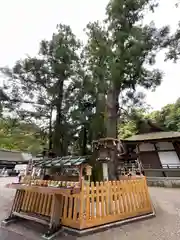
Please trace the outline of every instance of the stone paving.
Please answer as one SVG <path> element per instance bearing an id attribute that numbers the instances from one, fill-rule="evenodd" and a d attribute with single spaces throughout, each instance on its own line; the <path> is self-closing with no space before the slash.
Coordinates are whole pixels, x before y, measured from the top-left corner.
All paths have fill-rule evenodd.
<path id="1" fill-rule="evenodd" d="M 129 224 L 99 233 L 86 236 L 80 238 L 76 238 L 71 236 L 60 236 L 56 239 L 73 240 L 75 239 L 80 240 L 118 240 L 120 239 L 127 240 L 180 240 L 180 189 L 154 188 L 154 187 L 149 189 L 150 191 L 152 200 L 155 207 L 156 213 L 156 217 L 154 218 Z M 6 230 L 2 229 L 0 231 L 0 240 L 39 240 L 41 230 L 37 229 L 33 232 L 31 226 L 24 223 L 25 224 L 13 224 L 9 226 Z M 5 182 L 12 182 L 12 178 L 10 179 L 8 178 L 4 179 L 0 178 L 0 220 L 6 217 L 13 197 L 14 192 L 12 190 L 6 189 L 4 187 Z M 13 235 L 15 231 L 16 235 Z"/>
<path id="2" fill-rule="evenodd" d="M 3 229 L 0 229 L 0 239 L 3 240 L 29 240 L 23 236 L 19 234 L 14 233 L 14 232 Z"/>
<path id="3" fill-rule="evenodd" d="M 10 190 L 5 188 L 4 187 L 5 184 L 10 182 L 13 181 L 13 178 L 4 178 L 0 177 L 0 221 L 7 217 L 8 213 L 10 210 L 11 203 L 14 195 L 14 190 Z M 0 228 L 0 240 L 32 240 L 30 239 L 29 239 L 20 234 L 17 233 L 6 229 Z"/>

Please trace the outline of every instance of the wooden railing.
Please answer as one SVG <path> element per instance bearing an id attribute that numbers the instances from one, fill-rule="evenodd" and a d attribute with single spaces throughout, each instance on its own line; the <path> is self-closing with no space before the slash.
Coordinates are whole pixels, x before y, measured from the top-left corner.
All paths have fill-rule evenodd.
<path id="1" fill-rule="evenodd" d="M 62 209 L 59 217 L 63 225 L 66 226 L 78 229 L 84 229 L 118 221 L 142 215 L 152 213 L 153 209 L 152 208 L 147 186 L 145 177 L 133 180 L 124 180 L 112 182 L 99 182 L 87 184 L 83 184 L 82 189 L 80 193 L 68 196 L 63 195 L 63 200 Z M 48 217 L 51 213 L 52 195 L 44 194 L 36 192 L 25 191 L 23 202 L 21 207 L 21 211 L 35 213 L 43 215 Z"/>
<path id="2" fill-rule="evenodd" d="M 91 186 L 86 186 L 82 192 L 80 197 L 81 201 L 80 222 L 80 229 L 88 228 L 118 221 L 148 213 L 152 212 L 152 208 L 149 196 L 145 178 L 142 178 L 138 180 L 130 180 L 111 182 L 104 182 L 93 184 L 95 183 L 91 183 Z"/>
<path id="3" fill-rule="evenodd" d="M 180 168 L 180 162 L 179 164 L 175 163 L 171 163 L 173 164 L 162 164 L 162 168 L 165 169 L 163 168 L 167 169 L 171 168 L 169 169 L 175 169 Z"/>
<path id="4" fill-rule="evenodd" d="M 24 196 L 24 198 L 22 204 L 21 211 L 26 212 L 40 214 L 44 216 L 45 216 L 49 217 L 51 213 L 52 200 L 53 198 L 51 194 L 41 194 L 37 192 L 35 192 L 25 191 Z"/>
<path id="5" fill-rule="evenodd" d="M 177 163 L 172 163 L 170 164 L 162 164 L 162 168 L 158 167 L 160 168 L 155 167 L 157 168 L 154 167 L 150 164 L 144 164 L 142 165 L 143 169 L 146 169 L 144 170 L 149 169 L 180 169 L 180 162 L 179 164 Z"/>

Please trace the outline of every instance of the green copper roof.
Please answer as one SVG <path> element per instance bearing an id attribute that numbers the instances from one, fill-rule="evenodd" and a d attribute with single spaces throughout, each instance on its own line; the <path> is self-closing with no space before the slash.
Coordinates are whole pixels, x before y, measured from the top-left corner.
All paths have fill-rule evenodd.
<path id="1" fill-rule="evenodd" d="M 86 163 L 87 159 L 87 156 L 63 156 L 65 157 L 61 157 L 45 159 L 39 161 L 34 164 L 34 166 L 39 167 L 43 167 L 47 168 L 52 167 L 65 167 L 78 166 L 84 163 Z"/>

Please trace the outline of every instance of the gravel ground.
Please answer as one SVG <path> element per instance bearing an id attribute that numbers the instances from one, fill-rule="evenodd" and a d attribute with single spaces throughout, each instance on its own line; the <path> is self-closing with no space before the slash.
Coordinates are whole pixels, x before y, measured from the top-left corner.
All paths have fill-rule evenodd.
<path id="1" fill-rule="evenodd" d="M 71 237 L 69 236 L 56 238 L 59 239 L 65 239 L 69 240 L 73 239 L 90 240 L 90 239 L 97 240 L 115 240 L 117 239 L 130 240 L 180 240 L 180 189 L 176 189 L 156 188 L 153 187 L 149 189 L 153 202 L 156 212 L 156 217 L 154 218 L 129 224 L 99 233 L 90 235 L 85 237 L 77 238 Z M 13 224 L 8 227 L 8 230 L 15 232 L 29 238 L 22 238 L 19 234 L 19 238 L 12 233 L 4 230 L 0 230 L 0 240 L 17 240 L 35 240 L 40 240 L 40 232 L 36 231 L 32 231 L 30 226 L 22 225 L 18 224 L 14 225 Z M 10 211 L 10 204 L 14 195 L 14 191 L 4 188 L 5 183 L 12 182 L 12 178 L 5 178 L 7 179 L 0 178 L 0 220 L 4 219 L 8 214 L 9 209 Z"/>
<path id="2" fill-rule="evenodd" d="M 7 217 L 10 210 L 11 202 L 12 202 L 15 191 L 4 188 L 4 185 L 13 181 L 14 178 L 4 178 L 0 177 L 0 221 L 6 218 Z M 16 233 L 16 232 L 5 229 L 0 228 L 0 240 L 32 240 L 25 237 L 24 237 L 22 233 Z"/>

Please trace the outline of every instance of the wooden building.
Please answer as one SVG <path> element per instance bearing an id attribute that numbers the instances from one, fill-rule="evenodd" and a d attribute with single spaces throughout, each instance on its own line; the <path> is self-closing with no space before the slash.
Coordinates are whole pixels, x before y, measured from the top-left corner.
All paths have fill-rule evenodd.
<path id="1" fill-rule="evenodd" d="M 180 177 L 180 132 L 168 132 L 159 127 L 155 124 L 148 120 L 142 123 L 143 127 L 140 130 L 139 134 L 135 135 L 124 140 L 123 142 L 128 150 L 131 145 L 131 151 L 136 153 L 137 158 L 140 162 L 147 175 L 152 176 L 176 176 Z"/>
<path id="2" fill-rule="evenodd" d="M 86 171 L 87 166 L 89 166 L 88 161 L 88 156 L 64 156 L 62 157 L 50 158 L 37 161 L 34 165 L 35 168 L 40 168 L 45 170 L 46 174 L 51 175 L 53 181 L 68 181 L 81 182 L 81 178 L 82 178 L 84 171 Z M 84 174 L 85 175 L 89 176 L 87 175 L 89 174 Z"/>
<path id="3" fill-rule="evenodd" d="M 15 165 L 18 164 L 28 164 L 29 161 L 32 156 L 30 154 L 24 153 L 18 151 L 12 150 L 0 149 L 0 169 L 6 168 L 7 169 L 14 169 Z"/>

